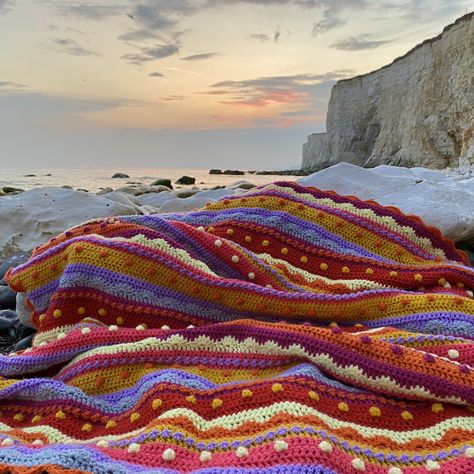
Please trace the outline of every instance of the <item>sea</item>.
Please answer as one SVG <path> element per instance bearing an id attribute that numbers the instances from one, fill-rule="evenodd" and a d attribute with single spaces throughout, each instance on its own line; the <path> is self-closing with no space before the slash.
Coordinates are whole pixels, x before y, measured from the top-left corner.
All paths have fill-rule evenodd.
<path id="1" fill-rule="evenodd" d="M 245 180 L 257 185 L 265 184 L 276 181 L 297 179 L 293 176 L 259 175 L 249 173 L 242 175 L 219 175 L 209 174 L 209 169 L 179 169 L 145 168 L 95 169 L 29 169 L 0 169 L 0 187 L 11 186 L 25 190 L 45 186 L 69 186 L 75 189 L 84 189 L 91 192 L 97 192 L 104 188 L 109 187 L 115 189 L 132 184 L 140 183 L 148 185 L 159 178 L 167 178 L 171 180 L 175 188 L 179 188 L 179 185 L 174 185 L 175 181 L 184 175 L 196 178 L 195 186 L 201 189 L 229 185 L 238 181 Z M 111 178 L 117 172 L 128 174 L 129 178 Z"/>

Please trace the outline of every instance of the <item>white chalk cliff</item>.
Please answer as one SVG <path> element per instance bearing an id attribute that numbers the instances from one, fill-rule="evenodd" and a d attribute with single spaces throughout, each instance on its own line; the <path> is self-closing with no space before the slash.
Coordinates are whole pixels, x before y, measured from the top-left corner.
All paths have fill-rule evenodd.
<path id="1" fill-rule="evenodd" d="M 390 64 L 376 71 L 347 80 L 341 80 L 333 87 L 328 109 L 326 137 L 319 133 L 315 144 L 315 136 L 311 135 L 304 147 L 302 168 L 317 170 L 343 161 L 367 167 L 385 164 L 410 167 L 421 166 L 432 168 L 463 167 L 474 164 L 474 12 L 464 16 L 445 28 L 439 36 L 424 42 Z"/>

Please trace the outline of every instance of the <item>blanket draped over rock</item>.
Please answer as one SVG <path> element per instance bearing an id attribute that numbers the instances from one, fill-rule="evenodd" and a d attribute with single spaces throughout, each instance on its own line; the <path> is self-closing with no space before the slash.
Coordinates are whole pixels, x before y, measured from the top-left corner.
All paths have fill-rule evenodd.
<path id="1" fill-rule="evenodd" d="M 73 228 L 37 249 L 30 261 L 8 272 L 11 288 L 27 294 L 37 332 L 32 349 L 0 357 L 0 472 L 149 473 L 360 473 L 474 473 L 474 272 L 463 255 L 436 230 L 392 207 L 283 182 L 258 188 L 242 196 L 223 199 L 191 213 L 101 219 Z"/>

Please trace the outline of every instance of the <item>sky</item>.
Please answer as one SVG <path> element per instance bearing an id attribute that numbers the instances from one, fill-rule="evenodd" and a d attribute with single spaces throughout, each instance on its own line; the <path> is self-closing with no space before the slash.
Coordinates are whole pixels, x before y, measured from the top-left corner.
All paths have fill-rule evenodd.
<path id="1" fill-rule="evenodd" d="M 331 88 L 337 80 L 369 72 L 391 62 L 422 41 L 440 33 L 445 26 L 472 9 L 472 0 L 121 0 L 87 1 L 62 0 L 0 0 L 0 168 L 117 168 L 121 167 L 283 169 L 301 163 L 301 148 L 308 134 L 324 131 L 327 106 Z"/>

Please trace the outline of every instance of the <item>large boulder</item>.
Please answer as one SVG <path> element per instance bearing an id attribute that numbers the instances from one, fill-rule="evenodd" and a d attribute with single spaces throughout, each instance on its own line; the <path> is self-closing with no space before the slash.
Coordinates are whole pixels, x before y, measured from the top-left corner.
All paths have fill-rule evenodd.
<path id="1" fill-rule="evenodd" d="M 20 195 L 0 197 L 0 260 L 20 251 L 31 251 L 34 247 L 47 241 L 53 236 L 73 226 L 94 218 L 138 213 L 137 209 L 131 205 L 119 203 L 91 193 L 86 193 L 69 189 L 49 187 L 43 187 L 26 191 Z"/>
<path id="2" fill-rule="evenodd" d="M 186 176 L 183 176 L 176 181 L 176 184 L 183 185 L 194 185 L 195 183 L 195 179 L 194 177 L 190 177 L 185 175 Z"/>
<path id="3" fill-rule="evenodd" d="M 156 180 L 151 183 L 151 186 L 165 186 L 170 189 L 173 189 L 173 187 L 171 183 L 171 180 L 166 178 L 161 178 Z"/>
<path id="4" fill-rule="evenodd" d="M 130 176 L 124 173 L 117 172 L 111 177 L 114 179 L 125 179 L 130 178 Z"/>

